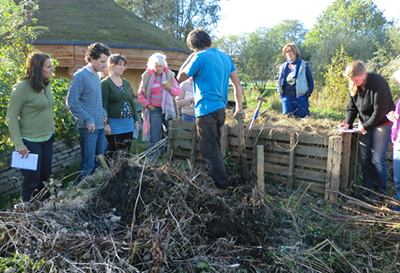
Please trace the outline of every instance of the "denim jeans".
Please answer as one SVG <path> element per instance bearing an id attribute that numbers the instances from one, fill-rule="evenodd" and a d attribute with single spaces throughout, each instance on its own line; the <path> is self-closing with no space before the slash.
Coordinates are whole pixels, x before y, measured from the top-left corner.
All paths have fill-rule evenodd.
<path id="1" fill-rule="evenodd" d="M 106 141 L 104 132 L 104 128 L 95 130 L 91 133 L 88 132 L 86 128 L 79 128 L 80 138 L 81 160 L 79 164 L 78 170 L 80 174 L 77 181 L 81 181 L 83 179 L 96 168 L 100 166 L 100 163 L 98 159 L 96 161 L 96 155 L 104 155 L 106 148 Z"/>
<path id="2" fill-rule="evenodd" d="M 310 116 L 310 113 L 308 108 L 309 106 L 308 98 L 306 96 L 302 96 L 298 98 L 296 97 L 289 97 L 283 96 L 282 99 L 282 110 L 283 114 L 293 115 L 298 117 L 303 118 L 306 116 Z"/>
<path id="3" fill-rule="evenodd" d="M 168 125 L 169 120 L 166 120 L 161 107 L 155 107 L 154 111 L 150 111 L 150 130 L 149 149 L 153 147 L 156 143 L 160 141 L 160 139 L 168 136 L 169 124 Z M 150 155 L 150 159 L 154 165 L 157 163 L 160 149 L 159 149 Z M 165 146 L 164 151 L 165 156 L 166 156 L 167 146 Z"/>
<path id="4" fill-rule="evenodd" d="M 393 164 L 394 180 L 394 184 L 396 192 L 396 197 L 399 202 L 400 200 L 400 150 L 394 149 L 393 150 Z"/>
<path id="5" fill-rule="evenodd" d="M 184 114 L 182 114 L 182 121 L 186 122 L 190 122 L 195 123 L 196 118 L 193 116 L 188 115 Z"/>
<path id="6" fill-rule="evenodd" d="M 40 191 L 44 188 L 43 181 L 47 181 L 50 177 L 52 173 L 53 146 L 55 136 L 53 135 L 50 139 L 44 142 L 33 142 L 23 139 L 24 144 L 28 149 L 30 153 L 38 155 L 37 171 L 27 170 L 21 170 L 24 178 L 21 195 L 24 201 L 28 201 Z"/>
<path id="7" fill-rule="evenodd" d="M 375 189 L 382 193 L 386 193 L 386 189 L 388 181 L 388 174 L 385 159 L 385 157 L 390 139 L 391 131 L 391 124 L 375 127 L 372 131 L 365 134 L 366 135 L 360 134 L 359 137 L 360 151 L 362 167 L 363 177 L 363 186 L 370 189 Z"/>
<path id="8" fill-rule="evenodd" d="M 220 136 L 220 127 L 224 125 L 225 121 L 225 108 L 222 108 L 211 113 L 200 117 L 196 118 L 197 131 L 197 135 L 199 144 L 200 151 L 204 160 L 206 161 L 210 169 L 211 173 L 211 177 L 214 179 L 216 187 L 220 189 L 226 189 L 228 186 L 228 181 L 224 163 L 221 151 Z"/>

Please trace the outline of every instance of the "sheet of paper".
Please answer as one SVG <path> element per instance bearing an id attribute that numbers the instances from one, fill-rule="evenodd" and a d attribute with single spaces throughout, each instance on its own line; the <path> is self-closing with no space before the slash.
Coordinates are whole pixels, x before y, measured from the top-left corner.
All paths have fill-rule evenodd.
<path id="1" fill-rule="evenodd" d="M 338 132 L 349 133 L 354 133 L 357 129 L 358 128 L 354 129 L 355 128 L 351 129 L 345 129 L 347 130 L 338 129 Z"/>
<path id="2" fill-rule="evenodd" d="M 18 154 L 20 153 L 14 151 L 12 154 L 12 158 L 11 165 L 12 168 L 16 168 L 23 169 L 32 170 L 36 171 L 37 169 L 38 155 L 36 154 L 29 154 L 28 158 L 24 157 L 25 158 L 21 158 L 21 154 Z"/>

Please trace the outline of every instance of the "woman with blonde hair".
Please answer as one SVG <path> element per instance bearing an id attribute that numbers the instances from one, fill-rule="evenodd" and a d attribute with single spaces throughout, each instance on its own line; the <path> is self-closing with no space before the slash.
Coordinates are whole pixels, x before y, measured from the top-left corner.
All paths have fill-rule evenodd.
<path id="1" fill-rule="evenodd" d="M 48 180 L 52 173 L 53 145 L 55 128 L 53 118 L 53 109 L 55 105 L 55 101 L 51 91 L 51 87 L 49 81 L 52 75 L 54 69 L 49 55 L 38 52 L 32 52 L 27 59 L 25 76 L 19 80 L 12 90 L 9 101 L 6 118 L 11 136 L 11 138 L 14 143 L 16 151 L 23 157 L 27 157 L 31 154 L 38 154 L 37 170 L 22 170 L 24 179 L 21 196 L 24 201 L 30 201 L 31 198 L 37 196 L 42 199 L 50 197 L 50 193 L 48 191 L 41 196 L 38 195 L 44 187 L 44 181 Z"/>
<path id="2" fill-rule="evenodd" d="M 143 107 L 143 122 L 142 141 L 149 141 L 149 150 L 160 140 L 160 136 L 162 131 L 164 136 L 168 136 L 168 121 L 171 119 L 178 119 L 178 113 L 175 101 L 175 96 L 179 96 L 180 92 L 179 85 L 175 78 L 175 73 L 168 69 L 165 55 L 161 53 L 155 53 L 149 57 L 146 70 L 143 74 L 138 93 L 138 98 Z M 158 151 L 156 151 L 150 155 L 151 165 L 156 165 L 158 158 Z"/>
<path id="3" fill-rule="evenodd" d="M 279 68 L 277 91 L 279 97 L 282 101 L 282 110 L 283 114 L 293 115 L 297 117 L 303 118 L 307 116 L 310 116 L 308 99 L 312 93 L 314 88 L 314 82 L 312 74 L 307 62 L 300 59 L 300 51 L 294 43 L 287 43 L 283 49 L 283 55 L 287 60 L 287 62 L 283 63 Z"/>
<path id="4" fill-rule="evenodd" d="M 346 110 L 346 116 L 345 123 L 339 127 L 342 129 L 352 129 L 354 121 L 358 114 L 359 126 L 355 132 L 359 134 L 360 149 L 363 177 L 363 187 L 385 194 L 388 178 L 385 156 L 390 139 L 392 122 L 386 116 L 387 113 L 394 110 L 395 108 L 388 82 L 380 75 L 372 72 L 367 72 L 364 64 L 358 61 L 354 61 L 347 65 L 344 75 L 349 79 L 349 91 L 350 95 L 348 104 Z M 363 191 L 359 191 L 354 195 L 357 197 L 365 196 L 367 201 L 378 197 Z"/>

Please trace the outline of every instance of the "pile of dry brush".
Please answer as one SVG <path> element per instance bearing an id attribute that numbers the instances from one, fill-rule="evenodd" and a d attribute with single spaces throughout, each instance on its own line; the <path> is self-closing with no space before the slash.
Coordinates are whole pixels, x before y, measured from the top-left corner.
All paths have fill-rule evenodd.
<path id="1" fill-rule="evenodd" d="M 40 266 L 40 272 L 364 272 L 384 269 L 388 272 L 399 272 L 400 217 L 377 205 L 361 203 L 344 194 L 339 206 L 335 207 L 323 201 L 323 196 L 298 189 L 292 193 L 283 185 L 270 180 L 266 185 L 266 192 L 263 196 L 255 189 L 256 179 L 251 176 L 248 181 L 239 182 L 238 177 L 231 177 L 232 190 L 223 196 L 213 193 L 213 181 L 203 169 L 192 173 L 182 167 L 168 164 L 158 168 L 151 168 L 128 159 L 119 159 L 109 170 L 97 172 L 76 185 L 71 185 L 66 189 L 57 188 L 58 180 L 51 187 L 53 197 L 41 204 L 38 200 L 32 204 L 17 204 L 10 210 L 0 212 L 0 257 L 10 257 L 15 253 L 29 257 L 31 261 L 44 261 Z"/>

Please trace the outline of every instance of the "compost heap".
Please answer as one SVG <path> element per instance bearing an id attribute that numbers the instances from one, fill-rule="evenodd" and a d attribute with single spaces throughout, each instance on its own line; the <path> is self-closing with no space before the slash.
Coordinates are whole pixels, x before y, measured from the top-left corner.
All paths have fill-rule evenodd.
<path id="1" fill-rule="evenodd" d="M 276 211 L 269 210 L 264 204 L 263 200 L 250 183 L 239 186 L 222 196 L 214 193 L 214 186 L 210 177 L 204 172 L 191 174 L 168 165 L 158 168 L 144 167 L 125 159 L 118 161 L 112 169 L 106 172 L 100 172 L 88 177 L 77 186 L 68 188 L 68 192 L 62 191 L 58 193 L 58 197 L 46 202 L 42 208 L 30 211 L 21 209 L 21 218 L 16 221 L 15 214 L 2 214 L 3 222 L 12 222 L 13 230 L 17 230 L 19 234 L 18 242 L 4 238 L 0 241 L 3 245 L 0 249 L 0 253 L 9 254 L 17 249 L 33 257 L 50 259 L 54 268 L 93 270 L 90 272 L 105 272 L 104 268 L 112 268 L 129 272 L 175 272 L 179 271 L 186 272 L 193 266 L 215 264 L 213 268 L 248 267 L 255 263 L 264 263 L 269 260 L 267 247 L 269 234 L 273 227 L 280 226 Z M 238 179 L 231 176 L 231 183 L 236 184 Z M 15 237 L 10 234 L 9 239 Z"/>

